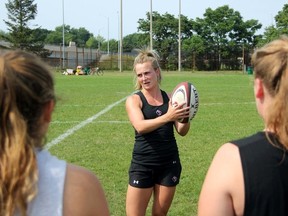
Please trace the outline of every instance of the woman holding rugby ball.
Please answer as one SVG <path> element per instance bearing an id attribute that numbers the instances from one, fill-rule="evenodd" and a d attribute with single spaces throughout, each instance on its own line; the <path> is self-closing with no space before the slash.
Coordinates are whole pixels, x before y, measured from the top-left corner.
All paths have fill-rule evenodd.
<path id="1" fill-rule="evenodd" d="M 176 120 L 189 117 L 189 107 L 184 107 L 182 103 L 172 107 L 168 94 L 164 91 L 160 89 L 161 78 L 162 79 L 160 66 L 158 61 L 159 57 L 155 51 L 146 49 L 140 51 L 134 62 L 134 69 L 136 77 L 136 83 L 135 87 L 138 92 L 128 97 L 126 101 L 126 110 L 130 121 L 135 131 L 135 140 L 131 163 L 129 171 L 129 182 L 126 199 L 126 212 L 127 216 L 145 216 L 147 206 L 152 195 L 153 195 L 153 200 L 152 215 L 167 215 L 175 193 L 176 186 L 179 182 L 181 171 L 181 165 L 176 141 L 174 135 L 174 127 L 180 136 L 185 136 L 188 132 L 190 127 L 190 123 L 181 123 Z"/>

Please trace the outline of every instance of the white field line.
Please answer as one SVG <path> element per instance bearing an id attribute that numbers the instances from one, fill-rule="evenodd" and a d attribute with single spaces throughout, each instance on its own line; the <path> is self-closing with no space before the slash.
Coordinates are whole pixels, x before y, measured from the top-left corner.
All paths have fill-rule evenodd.
<path id="1" fill-rule="evenodd" d="M 224 103 L 221 102 L 217 103 L 201 103 L 201 106 L 206 106 L 223 105 L 244 105 L 255 104 L 254 100 L 252 103 L 252 101 L 250 102 L 240 102 Z M 118 124 L 122 124 L 131 123 L 128 121 L 115 120 L 113 121 L 97 121 L 97 123 L 105 123 Z M 57 121 L 52 121 L 51 124 L 65 124 L 78 123 L 81 121 L 59 121 L 55 120 Z M 65 105 L 68 106 L 70 105 Z M 74 106 L 76 105 L 71 105 Z M 80 104 L 79 106 L 81 106 Z M 103 106 L 102 104 L 101 106 Z"/>
<path id="2" fill-rule="evenodd" d="M 128 96 L 126 96 L 120 100 L 108 106 L 104 109 L 95 115 L 81 122 L 77 125 L 72 128 L 69 129 L 64 133 L 45 145 L 45 148 L 48 149 L 62 141 L 66 138 L 72 134 L 76 131 L 85 126 L 88 124 L 92 123 L 93 121 L 105 113 L 125 100 Z M 204 103 L 199 105 L 203 106 L 218 105 L 237 104 L 241 105 L 242 104 L 253 104 L 256 102 L 244 102 L 240 103 L 235 102 L 231 103 Z M 129 121 L 98 121 L 100 122 L 119 123 L 129 123 Z M 53 124 L 60 124 L 71 123 L 72 121 L 71 122 L 67 121 L 63 122 L 59 121 L 54 121 L 56 122 L 50 122 Z M 75 121 L 72 122 L 75 123 Z"/>
<path id="3" fill-rule="evenodd" d="M 202 106 L 202 105 L 207 106 L 216 105 L 244 105 L 251 104 L 255 104 L 255 101 L 250 101 L 252 102 L 231 102 L 227 103 L 229 102 L 225 103 L 220 102 L 218 103 L 205 103 L 201 104 L 201 102 L 198 104 Z"/>
<path id="4" fill-rule="evenodd" d="M 45 148 L 48 149 L 62 141 L 66 138 L 72 134 L 76 131 L 90 123 L 102 115 L 110 110 L 117 105 L 124 101 L 129 96 L 126 96 L 120 100 L 112 104 L 111 104 L 104 109 L 100 111 L 100 112 L 89 118 L 81 122 L 77 125 L 72 128 L 68 129 L 67 131 L 56 138 L 54 139 L 50 142 L 45 145 Z"/>

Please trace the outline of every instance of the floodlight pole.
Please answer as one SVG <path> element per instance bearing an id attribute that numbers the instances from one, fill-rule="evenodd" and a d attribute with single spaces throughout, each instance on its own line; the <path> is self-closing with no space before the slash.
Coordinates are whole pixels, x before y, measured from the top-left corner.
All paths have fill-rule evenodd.
<path id="1" fill-rule="evenodd" d="M 120 58 L 119 60 L 120 56 L 120 20 L 119 22 L 120 18 L 119 11 L 117 11 L 118 23 L 118 35 L 117 46 L 118 60 L 118 67 L 120 70 Z"/>
<path id="2" fill-rule="evenodd" d="M 65 29 L 64 14 L 64 0 L 62 0 L 62 18 L 63 22 L 62 31 L 62 44 L 63 48 L 62 53 L 62 66 L 64 70 L 65 66 Z"/>
<path id="3" fill-rule="evenodd" d="M 109 39 L 109 17 L 107 18 L 108 24 L 108 38 L 107 51 L 108 56 L 110 54 L 110 50 Z"/>
<path id="4" fill-rule="evenodd" d="M 120 56 L 119 61 L 119 69 L 121 73 L 122 71 L 122 57 L 123 47 L 122 43 L 123 37 L 123 26 L 122 22 L 123 24 L 122 8 L 122 0 L 120 0 L 120 43 L 119 47 L 120 49 L 120 53 L 118 54 L 120 54 L 119 58 Z"/>
<path id="5" fill-rule="evenodd" d="M 153 47 L 153 42 L 152 27 L 152 0 L 150 0 L 150 48 L 152 51 Z"/>
<path id="6" fill-rule="evenodd" d="M 179 25 L 178 40 L 178 70 L 180 73 L 181 69 L 181 0 L 179 0 Z"/>
<path id="7" fill-rule="evenodd" d="M 100 30 L 103 28 L 99 28 L 101 29 L 98 29 L 98 51 L 100 52 L 101 45 L 100 44 Z"/>

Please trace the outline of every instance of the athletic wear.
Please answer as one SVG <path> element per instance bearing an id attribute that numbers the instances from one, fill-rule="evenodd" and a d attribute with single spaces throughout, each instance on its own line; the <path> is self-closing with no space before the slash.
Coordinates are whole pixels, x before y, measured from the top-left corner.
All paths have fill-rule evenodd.
<path id="1" fill-rule="evenodd" d="M 156 184 L 159 184 L 167 186 L 174 186 L 178 184 L 181 173 L 181 165 L 176 140 L 174 134 L 174 122 L 169 122 L 151 132 L 144 134 L 139 134 L 135 129 L 135 140 L 131 164 L 129 171 L 129 184 L 132 186 L 142 188 L 152 187 Z M 145 119 L 154 119 L 166 113 L 169 105 L 169 97 L 165 92 L 161 90 L 163 100 L 163 104 L 159 106 L 153 106 L 149 104 L 141 91 L 140 91 L 135 94 L 139 95 L 142 102 L 142 107 L 141 109 Z"/>
<path id="2" fill-rule="evenodd" d="M 134 146 L 132 162 L 143 165 L 149 165 L 164 166 L 170 163 L 174 159 L 179 159 L 177 143 L 174 135 L 174 122 L 169 122 L 153 131 L 149 133 L 143 134 L 139 134 L 135 129 L 135 142 Z M 153 106 L 148 103 L 145 97 L 141 91 L 135 93 L 140 96 L 142 103 L 142 111 L 145 119 L 154 119 L 166 113 L 168 109 L 169 98 L 167 94 L 163 91 L 161 91 L 162 96 L 163 100 L 163 104 L 159 106 Z"/>
<path id="3" fill-rule="evenodd" d="M 28 206 L 28 214 L 26 215 L 33 216 L 59 216 L 63 215 L 63 199 L 64 185 L 66 173 L 66 162 L 58 159 L 50 154 L 47 150 L 43 150 L 41 151 L 37 151 L 36 156 L 37 154 L 37 163 L 39 172 L 38 193 L 35 198 Z"/>
<path id="4" fill-rule="evenodd" d="M 182 168 L 180 161 L 176 160 L 174 160 L 168 165 L 162 167 L 160 166 L 145 166 L 138 164 L 132 162 L 129 171 L 129 184 L 134 187 L 141 188 L 148 188 L 152 187 L 156 184 L 167 186 L 176 186 L 179 182 L 180 177 Z"/>
<path id="5" fill-rule="evenodd" d="M 273 134 L 269 134 L 270 139 L 275 144 L 271 144 L 268 140 L 264 132 L 260 132 L 249 137 L 239 140 L 230 142 L 238 146 L 243 170 L 245 190 L 245 199 L 244 216 L 288 216 L 288 154 L 280 144 L 277 144 L 276 139 Z"/>

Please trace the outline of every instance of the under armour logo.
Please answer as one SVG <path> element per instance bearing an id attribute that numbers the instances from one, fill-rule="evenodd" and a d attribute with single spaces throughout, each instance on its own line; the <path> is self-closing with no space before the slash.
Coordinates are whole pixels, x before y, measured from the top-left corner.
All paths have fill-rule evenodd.
<path id="1" fill-rule="evenodd" d="M 175 176 L 173 178 L 172 176 L 172 181 L 175 182 L 179 179 Z"/>
<path id="2" fill-rule="evenodd" d="M 157 109 L 156 112 L 157 115 L 160 116 L 162 115 L 162 111 Z"/>
<path id="3" fill-rule="evenodd" d="M 176 164 L 178 162 L 176 161 L 172 161 L 173 164 Z"/>
<path id="4" fill-rule="evenodd" d="M 135 180 L 134 179 L 133 184 L 139 184 L 139 180 Z"/>

